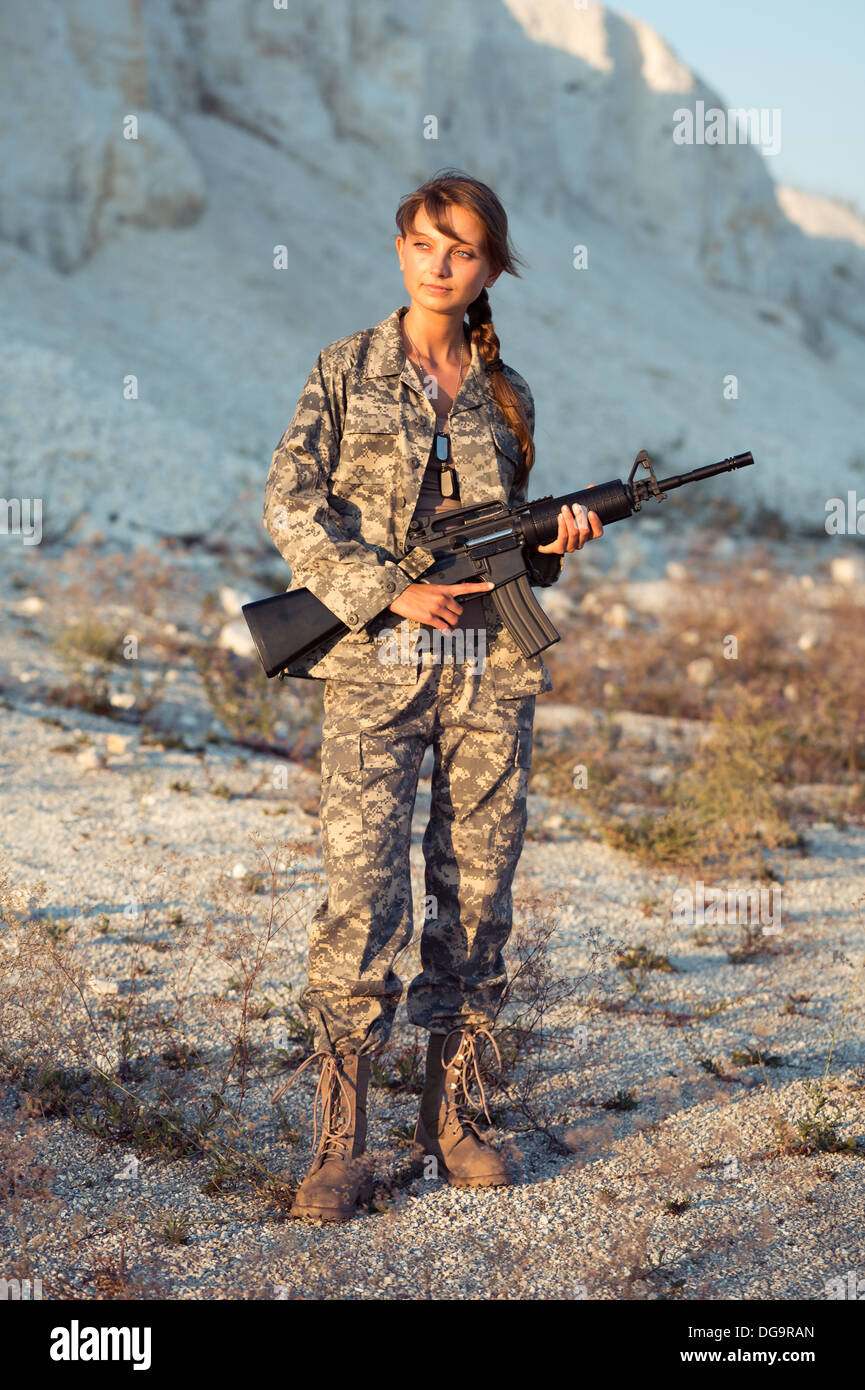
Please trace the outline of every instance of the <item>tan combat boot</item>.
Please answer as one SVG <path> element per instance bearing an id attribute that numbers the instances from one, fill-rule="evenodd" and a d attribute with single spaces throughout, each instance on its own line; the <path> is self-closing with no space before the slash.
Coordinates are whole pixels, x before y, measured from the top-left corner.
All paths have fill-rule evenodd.
<path id="1" fill-rule="evenodd" d="M 483 1139 L 473 1122 L 460 1119 L 457 1107 L 459 1089 L 470 1105 L 469 1089 L 473 1072 L 480 1090 L 482 1107 L 488 1121 L 492 1123 L 488 1114 L 475 1049 L 475 1034 L 484 1033 L 490 1038 L 500 1064 L 501 1058 L 492 1035 L 485 1028 L 473 1029 L 453 1029 L 449 1034 L 430 1034 L 424 1088 L 414 1138 L 427 1155 L 435 1156 L 448 1183 L 458 1187 L 505 1185 L 513 1182 L 504 1157 Z"/>
<path id="2" fill-rule="evenodd" d="M 322 1051 L 313 1053 L 271 1099 L 275 1103 L 306 1066 L 320 1056 L 324 1061 L 313 1105 L 314 1132 L 313 1141 L 315 1145 L 318 1104 L 322 1103 L 322 1133 L 311 1167 L 298 1188 L 290 1214 L 294 1218 L 306 1217 L 332 1221 L 345 1221 L 355 1215 L 357 1206 L 370 1200 L 373 1189 L 373 1179 L 367 1164 L 362 1162 L 367 1134 L 367 1094 L 370 1075 L 370 1057 L 354 1053 L 341 1055 Z"/>

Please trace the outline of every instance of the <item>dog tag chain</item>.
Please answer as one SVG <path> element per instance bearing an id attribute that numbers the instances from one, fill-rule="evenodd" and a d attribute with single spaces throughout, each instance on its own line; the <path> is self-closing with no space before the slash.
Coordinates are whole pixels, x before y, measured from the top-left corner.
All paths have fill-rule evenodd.
<path id="1" fill-rule="evenodd" d="M 448 463 L 449 453 L 449 435 L 438 429 L 439 422 L 446 424 L 450 414 L 450 410 L 447 417 L 436 417 L 436 427 L 434 439 L 436 458 L 442 465 L 440 475 L 440 488 L 443 499 L 455 497 L 456 472 L 452 462 Z M 451 402 L 451 408 L 462 383 L 462 373 L 465 342 L 464 338 L 462 339 L 457 384 Z M 425 385 L 423 371 L 419 365 L 411 361 L 423 385 Z M 406 326 L 402 324 L 411 348 L 420 356 L 408 333 Z"/>

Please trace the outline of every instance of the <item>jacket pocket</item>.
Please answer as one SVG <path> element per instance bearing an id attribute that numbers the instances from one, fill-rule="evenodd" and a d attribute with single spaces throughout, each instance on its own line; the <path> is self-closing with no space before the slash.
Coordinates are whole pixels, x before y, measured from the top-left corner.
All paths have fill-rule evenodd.
<path id="1" fill-rule="evenodd" d="M 400 407 L 391 401 L 381 404 L 355 397 L 347 408 L 336 467 L 330 484 L 335 508 L 339 511 L 348 532 L 394 549 L 390 541 L 395 520 L 400 514 L 399 498 L 403 495 L 403 447 Z"/>
<path id="2" fill-rule="evenodd" d="M 540 655 L 526 658 L 517 649 L 515 657 L 505 653 L 500 646 L 488 658 L 492 676 L 494 695 L 497 700 L 521 698 L 526 695 L 545 693 L 553 690 L 553 684 L 545 663 Z"/>

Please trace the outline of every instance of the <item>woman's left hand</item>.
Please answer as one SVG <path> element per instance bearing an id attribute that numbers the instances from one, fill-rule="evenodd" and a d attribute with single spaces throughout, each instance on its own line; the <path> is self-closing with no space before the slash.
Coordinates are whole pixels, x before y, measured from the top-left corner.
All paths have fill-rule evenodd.
<path id="1" fill-rule="evenodd" d="M 558 518 L 558 535 L 554 542 L 535 547 L 539 553 L 552 553 L 562 555 L 567 552 L 581 549 L 587 540 L 598 538 L 603 534 L 603 528 L 596 512 L 591 510 L 587 514 L 584 507 L 578 504 L 574 510 L 565 503 L 561 508 Z"/>

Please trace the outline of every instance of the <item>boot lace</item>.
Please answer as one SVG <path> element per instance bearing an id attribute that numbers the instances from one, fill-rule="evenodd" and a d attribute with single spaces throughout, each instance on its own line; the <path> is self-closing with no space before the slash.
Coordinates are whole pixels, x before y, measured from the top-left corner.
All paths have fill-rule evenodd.
<path id="1" fill-rule="evenodd" d="M 476 1039 L 482 1034 L 489 1038 L 501 1068 L 501 1057 L 492 1032 L 481 1026 L 470 1028 L 456 1028 L 447 1034 L 442 1045 L 441 1061 L 446 1077 L 448 1072 L 455 1073 L 453 1083 L 446 1082 L 445 1089 L 448 1106 L 448 1122 L 453 1126 L 468 1126 L 481 1138 L 474 1121 L 461 1120 L 457 1112 L 458 1098 L 456 1092 L 461 1088 L 466 1105 L 472 1106 L 471 1091 L 472 1083 L 476 1080 L 481 1099 L 481 1107 L 488 1123 L 493 1124 L 486 1105 L 486 1100 L 480 1071 Z M 445 1061 L 448 1042 L 454 1033 L 461 1034 L 459 1046 L 449 1062 Z"/>
<path id="2" fill-rule="evenodd" d="M 340 1059 L 334 1054 L 320 1049 L 310 1055 L 283 1084 L 271 1098 L 271 1103 L 276 1103 L 306 1067 L 319 1057 L 324 1060 L 313 1103 L 314 1134 L 313 1142 L 316 1158 L 320 1149 L 323 1157 L 343 1158 L 348 1135 L 351 1129 L 351 1093 L 344 1080 Z M 320 1144 L 315 1148 L 318 1135 L 318 1114 L 319 1104 L 321 1108 L 322 1131 Z M 335 1111 L 341 1111 L 342 1119 L 340 1125 L 335 1122 Z"/>

